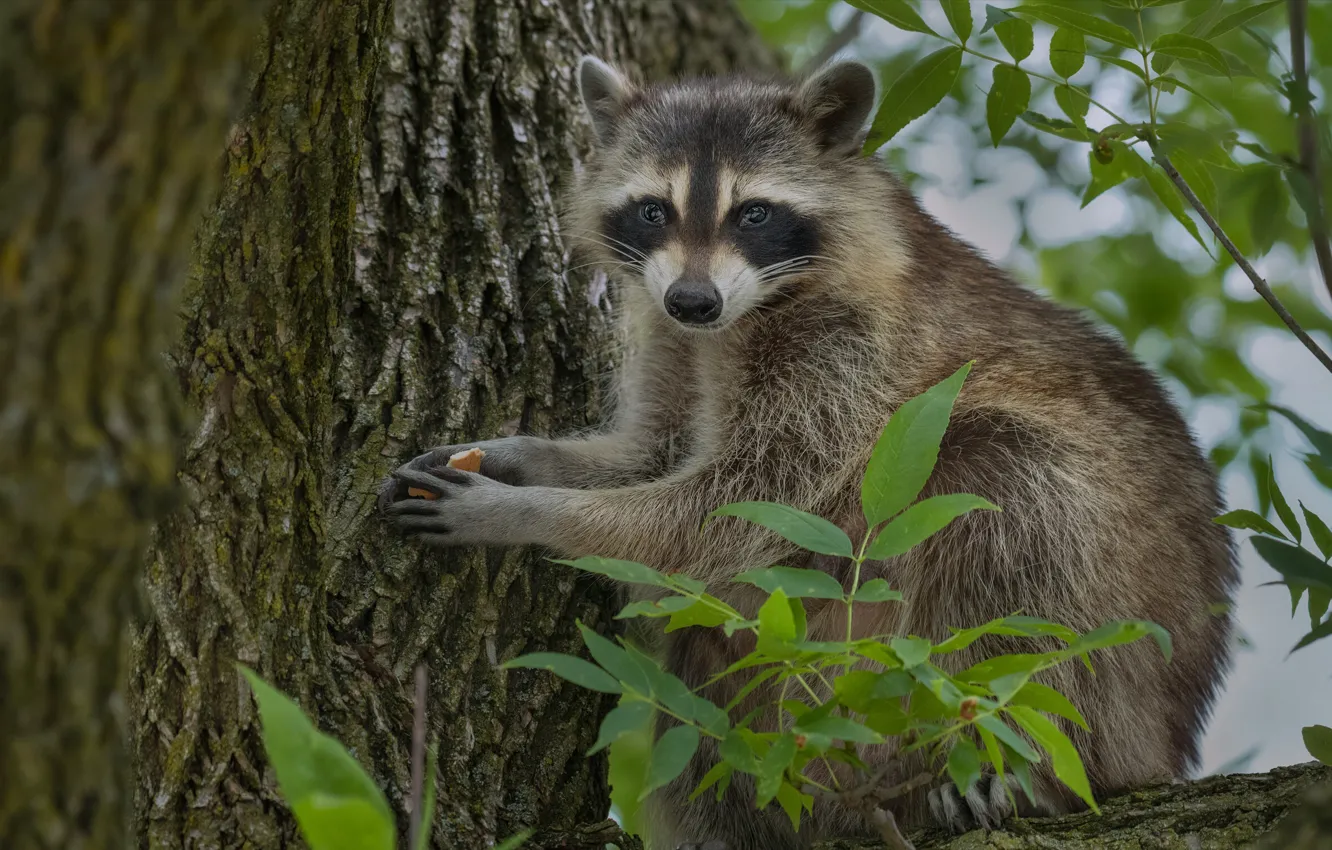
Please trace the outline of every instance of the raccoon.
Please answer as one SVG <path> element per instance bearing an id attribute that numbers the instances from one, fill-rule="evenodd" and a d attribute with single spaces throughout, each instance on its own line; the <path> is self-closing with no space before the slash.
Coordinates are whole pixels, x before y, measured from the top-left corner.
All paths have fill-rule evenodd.
<path id="1" fill-rule="evenodd" d="M 1092 732 L 1062 724 L 1081 752 L 1096 796 L 1186 775 L 1198 762 L 1198 737 L 1228 665 L 1228 602 L 1237 578 L 1232 539 L 1210 519 L 1221 510 L 1216 479 L 1159 383 L 1119 343 L 1070 310 L 1026 290 L 927 214 L 882 162 L 859 153 L 876 89 L 869 69 L 853 61 L 832 65 L 801 81 L 721 77 L 642 86 L 590 56 L 577 69 L 578 84 L 595 134 L 595 151 L 570 201 L 568 231 L 617 280 L 626 340 L 615 419 L 603 433 L 555 440 L 524 436 L 441 447 L 404 464 L 384 485 L 380 501 L 402 531 L 434 546 L 539 545 L 572 556 L 592 554 L 632 560 L 697 577 L 744 612 L 760 601 L 729 579 L 747 569 L 781 563 L 823 569 L 850 585 L 845 563 L 802 554 L 773 533 L 731 518 L 700 526 L 708 512 L 731 501 L 772 500 L 832 519 L 858 540 L 865 534 L 858 488 L 877 436 L 898 405 L 973 361 L 925 494 L 975 493 L 1004 508 L 965 516 L 906 554 L 865 567 L 904 593 L 905 602 L 856 610 L 857 632 L 946 638 L 950 631 L 1021 610 L 1086 632 L 1111 619 L 1142 618 L 1160 623 L 1174 638 L 1172 663 L 1145 642 L 1102 652 L 1094 677 L 1077 664 L 1041 674 L 1081 709 Z M 866 834 L 863 815 L 822 801 L 797 834 L 783 814 L 753 809 L 753 786 L 740 774 L 721 801 L 686 799 L 718 752 L 706 742 L 691 768 L 651 799 L 649 848 L 803 849 L 816 839 Z M 956 830 L 994 826 L 1009 813 L 1009 794 L 990 776 L 963 798 L 948 783 L 922 789 L 892 803 L 898 820 L 908 826 L 936 820 Z M 709 628 L 667 634 L 662 650 L 669 668 L 694 688 L 748 649 Z M 1083 805 L 1056 781 L 1047 761 L 1033 769 L 1034 800 L 1016 796 L 1026 814 L 1067 812 Z M 807 600 L 810 639 L 842 639 L 845 623 L 842 605 Z M 992 653 L 1033 651 L 1028 639 L 992 637 L 945 659 L 960 668 Z M 446 468 L 449 455 L 477 445 L 486 452 L 479 475 Z M 884 745 L 866 753 L 871 763 L 919 771 Z M 703 692 L 720 705 L 738 687 L 725 681 Z M 409 485 L 440 494 L 434 501 L 405 499 Z M 747 703 L 773 699 L 759 691 Z"/>

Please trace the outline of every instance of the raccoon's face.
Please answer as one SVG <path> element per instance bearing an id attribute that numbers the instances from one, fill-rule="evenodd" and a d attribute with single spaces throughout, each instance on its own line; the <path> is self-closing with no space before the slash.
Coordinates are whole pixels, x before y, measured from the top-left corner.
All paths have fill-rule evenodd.
<path id="1" fill-rule="evenodd" d="M 867 67 L 853 62 L 834 65 L 800 86 L 736 81 L 701 80 L 646 89 L 635 88 L 617 71 L 589 56 L 579 66 L 580 89 L 599 141 L 597 156 L 582 187 L 578 237 L 595 246 L 602 258 L 615 264 L 620 275 L 641 284 L 666 314 L 690 330 L 721 330 L 818 267 L 836 205 L 837 183 L 828 179 L 838 164 L 858 158 L 861 127 L 874 101 L 874 81 Z"/>

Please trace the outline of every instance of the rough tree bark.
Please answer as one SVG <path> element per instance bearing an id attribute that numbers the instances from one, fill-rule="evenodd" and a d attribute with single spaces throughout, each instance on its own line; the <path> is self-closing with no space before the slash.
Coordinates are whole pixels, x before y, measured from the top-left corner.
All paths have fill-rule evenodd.
<path id="1" fill-rule="evenodd" d="M 591 49 L 656 76 L 768 65 L 769 57 L 724 0 L 395 0 L 280 0 L 271 15 L 248 113 L 232 131 L 220 197 L 200 231 L 174 366 L 198 421 L 180 473 L 184 494 L 179 510 L 158 528 L 145 582 L 150 612 L 133 638 L 134 747 L 140 771 L 136 800 L 140 847 L 274 848 L 294 845 L 293 822 L 278 799 L 258 740 L 256 711 L 232 664 L 243 661 L 290 694 L 367 766 L 399 812 L 409 788 L 410 671 L 423 660 L 431 671 L 429 726 L 440 738 L 440 805 L 434 842 L 440 847 L 482 847 L 523 827 L 570 828 L 605 816 L 604 763 L 584 759 L 605 700 L 536 673 L 500 671 L 496 663 L 525 651 L 577 648 L 576 619 L 606 627 L 605 590 L 525 553 L 428 553 L 390 537 L 372 511 L 375 485 L 394 465 L 434 444 L 496 435 L 506 427 L 554 433 L 597 421 L 609 359 L 604 287 L 569 265 L 554 212 L 566 175 L 585 150 L 572 73 L 578 54 Z"/>
<path id="2" fill-rule="evenodd" d="M 213 196 L 218 151 L 245 90 L 243 68 L 266 0 L 206 0 L 164 3 L 153 0 L 8 0 L 0 5 L 0 846 L 7 848 L 118 848 L 126 845 L 131 781 L 124 752 L 125 627 L 149 529 L 171 488 L 180 407 L 161 356 L 174 326 L 173 313 L 199 211 Z"/>
<path id="3" fill-rule="evenodd" d="M 1089 812 L 1059 817 L 1008 822 L 1003 828 L 988 833 L 978 830 L 953 838 L 931 831 L 911 836 L 917 850 L 1243 850 L 1257 846 L 1263 850 L 1332 850 L 1332 769 L 1315 763 L 1278 768 L 1270 773 L 1209 777 L 1196 782 L 1148 787 L 1102 803 L 1100 816 Z M 815 850 L 882 850 L 882 843 L 833 841 L 818 844 Z"/>

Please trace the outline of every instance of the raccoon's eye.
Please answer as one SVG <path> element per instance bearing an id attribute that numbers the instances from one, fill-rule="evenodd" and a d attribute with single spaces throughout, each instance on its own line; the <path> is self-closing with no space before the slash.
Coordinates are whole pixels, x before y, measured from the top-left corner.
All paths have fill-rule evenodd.
<path id="1" fill-rule="evenodd" d="M 640 207 L 640 216 L 646 222 L 653 225 L 661 226 L 666 223 L 667 216 L 665 210 L 662 205 L 654 201 L 644 201 Z"/>
<path id="2" fill-rule="evenodd" d="M 741 217 L 741 226 L 755 226 L 763 223 L 768 219 L 770 214 L 769 209 L 766 205 L 759 203 L 749 204 L 742 212 Z"/>

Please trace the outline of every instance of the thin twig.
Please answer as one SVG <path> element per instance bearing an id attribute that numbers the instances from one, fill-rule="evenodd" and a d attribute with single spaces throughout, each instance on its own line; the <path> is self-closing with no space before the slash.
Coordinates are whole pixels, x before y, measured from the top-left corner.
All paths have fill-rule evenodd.
<path id="1" fill-rule="evenodd" d="M 880 804 L 903 796 L 921 787 L 935 779 L 935 774 L 924 772 L 896 785 L 875 792 L 870 795 L 873 800 Z"/>
<path id="2" fill-rule="evenodd" d="M 1328 371 L 1332 373 L 1332 360 L 1299 324 L 1276 296 L 1268 284 L 1254 269 L 1224 232 L 1214 218 L 1193 192 L 1166 155 L 1152 142 L 1152 150 L 1154 157 L 1184 197 L 1197 212 L 1251 282 L 1254 288 L 1295 335 Z"/>
<path id="3" fill-rule="evenodd" d="M 411 762 L 411 784 L 409 838 L 409 848 L 415 848 L 421 827 L 424 789 L 425 757 L 425 707 L 427 696 L 427 672 L 424 663 L 415 668 L 415 697 Z"/>
<path id="4" fill-rule="evenodd" d="M 1328 294 L 1332 296 L 1332 251 L 1323 204 L 1318 151 L 1318 132 L 1314 114 L 1306 64 L 1306 38 L 1307 0 L 1288 0 L 1293 83 L 1290 95 L 1296 116 L 1300 166 L 1310 186 L 1309 219 L 1308 224 L 1311 240 Z"/>
<path id="5" fill-rule="evenodd" d="M 862 10 L 856 10 L 843 26 L 837 31 L 833 33 L 817 54 L 808 61 L 804 67 L 804 72 L 809 73 L 815 71 L 829 61 L 839 52 L 846 47 L 859 35 L 866 13 Z"/>
<path id="6" fill-rule="evenodd" d="M 891 850 L 915 850 L 914 845 L 907 839 L 902 834 L 891 811 L 867 803 L 864 814 L 878 832 L 887 847 Z"/>

